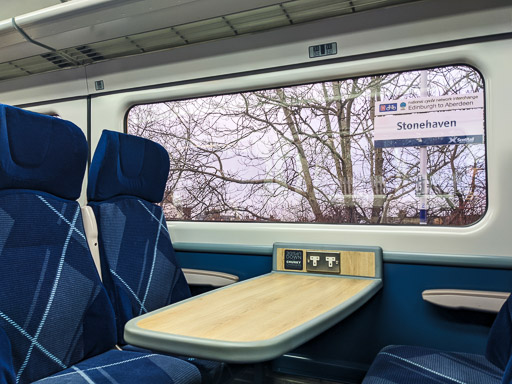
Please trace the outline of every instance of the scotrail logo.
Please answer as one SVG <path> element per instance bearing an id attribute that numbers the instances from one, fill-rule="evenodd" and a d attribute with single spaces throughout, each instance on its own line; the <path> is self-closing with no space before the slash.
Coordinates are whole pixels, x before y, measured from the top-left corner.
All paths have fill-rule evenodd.
<path id="1" fill-rule="evenodd" d="M 381 112 L 386 112 L 397 111 L 397 103 L 389 103 L 387 104 L 381 104 L 379 110 Z"/>
<path id="2" fill-rule="evenodd" d="M 475 143 L 475 137 L 450 137 L 449 140 L 448 144 L 471 144 Z"/>

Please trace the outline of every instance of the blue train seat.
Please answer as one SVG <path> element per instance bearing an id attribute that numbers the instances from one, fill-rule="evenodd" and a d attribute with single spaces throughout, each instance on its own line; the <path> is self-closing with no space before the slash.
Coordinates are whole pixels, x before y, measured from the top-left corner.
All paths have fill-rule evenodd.
<path id="1" fill-rule="evenodd" d="M 12 359 L 12 350 L 10 341 L 7 335 L 4 330 L 0 327 L 0 383 L 5 384 L 11 384 L 16 382 L 16 375 L 14 371 L 14 365 Z"/>
<path id="2" fill-rule="evenodd" d="M 93 263 L 85 237 L 79 205 L 76 201 L 80 194 L 87 156 L 87 142 L 81 130 L 72 123 L 60 119 L 29 112 L 0 104 L 0 383 L 30 383 L 38 381 L 53 383 L 84 382 L 93 383 L 196 383 L 200 381 L 200 374 L 196 367 L 178 359 L 161 355 L 113 350 L 116 342 L 116 327 L 113 308 Z"/>
<path id="3" fill-rule="evenodd" d="M 134 317 L 190 297 L 190 291 L 182 271 L 178 264 L 167 228 L 163 210 L 156 203 L 162 201 L 169 172 L 169 155 L 161 145 L 143 138 L 111 131 L 104 130 L 97 146 L 90 168 L 87 193 L 88 205 L 92 208 L 98 228 L 98 239 L 101 270 L 104 284 L 113 302 L 116 315 L 119 342 L 123 344 L 123 332 L 125 323 Z M 200 369 L 204 382 L 218 382 L 224 374 L 224 364 L 205 360 L 188 358 Z"/>
<path id="4" fill-rule="evenodd" d="M 450 352 L 445 352 L 433 349 L 411 346 L 389 346 L 382 349 L 373 362 L 362 384 L 432 384 L 436 383 L 493 384 L 512 384 L 512 298 L 509 298 L 502 307 L 492 327 L 490 332 L 485 356 L 473 354 Z"/>

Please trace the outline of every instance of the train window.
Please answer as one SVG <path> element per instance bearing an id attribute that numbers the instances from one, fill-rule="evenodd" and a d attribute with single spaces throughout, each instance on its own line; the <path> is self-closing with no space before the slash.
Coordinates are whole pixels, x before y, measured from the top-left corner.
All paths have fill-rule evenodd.
<path id="1" fill-rule="evenodd" d="M 183 100 L 136 105 L 127 114 L 127 132 L 159 142 L 169 151 L 171 166 L 163 207 L 168 220 L 288 222 L 307 223 L 469 225 L 484 216 L 487 204 L 483 79 L 475 69 L 467 66 L 449 66 L 436 68 L 378 75 Z"/>

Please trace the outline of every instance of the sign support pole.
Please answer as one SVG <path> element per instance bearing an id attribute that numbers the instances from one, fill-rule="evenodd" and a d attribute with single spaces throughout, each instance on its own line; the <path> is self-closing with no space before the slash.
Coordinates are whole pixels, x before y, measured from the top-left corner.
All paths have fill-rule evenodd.
<path id="1" fill-rule="evenodd" d="M 419 148 L 420 152 L 419 154 L 420 160 L 420 192 L 419 201 L 420 225 L 427 225 L 427 208 L 428 210 L 427 201 L 427 147 L 423 146 Z M 420 76 L 420 96 L 424 97 L 428 96 L 427 74 L 427 70 L 422 70 Z"/>

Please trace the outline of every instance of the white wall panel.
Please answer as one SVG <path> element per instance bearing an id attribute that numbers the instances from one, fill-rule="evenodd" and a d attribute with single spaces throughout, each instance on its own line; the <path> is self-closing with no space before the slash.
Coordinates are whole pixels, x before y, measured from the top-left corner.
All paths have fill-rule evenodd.
<path id="1" fill-rule="evenodd" d="M 512 6 L 497 8 L 490 6 L 505 2 L 492 0 L 484 3 L 488 9 L 477 12 L 479 1 L 451 1 L 431 0 L 418 3 L 396 7 L 266 32 L 100 63 L 81 69 L 39 75 L 0 83 L 0 102 L 15 104 L 92 94 L 92 132 L 91 143 L 93 152 L 103 129 L 123 131 L 125 114 L 132 104 L 169 99 L 177 99 L 320 80 L 451 64 L 471 64 L 482 72 L 486 85 L 487 148 L 488 160 L 488 211 L 484 218 L 473 226 L 458 228 L 432 227 L 285 224 L 173 222 L 168 224 L 174 241 L 185 243 L 246 244 L 269 246 L 276 241 L 342 244 L 376 245 L 389 252 L 511 256 L 510 247 L 507 241 L 510 230 L 512 178 L 508 177 L 512 160 L 509 144 L 512 140 L 512 125 L 509 113 L 512 102 L 510 67 L 512 60 L 512 39 L 487 42 L 324 65 L 190 83 L 185 81 L 195 79 L 311 62 L 306 53 L 309 45 L 336 41 L 340 58 L 443 41 L 512 32 Z M 95 80 L 104 80 L 106 92 L 174 82 L 185 82 L 175 86 L 102 95 L 94 91 Z M 74 116 L 84 118 L 85 100 L 63 104 L 58 113 L 80 125 Z M 461 7 L 466 7 L 466 12 L 458 13 Z"/>
<path id="2" fill-rule="evenodd" d="M 85 68 L 70 69 L 19 78 L 0 82 L 0 103 L 13 105 L 17 105 L 42 102 L 66 98 L 80 97 L 84 97 L 88 94 L 87 87 L 87 83 L 85 79 Z"/>
<path id="3" fill-rule="evenodd" d="M 435 0 L 381 9 L 259 33 L 182 47 L 170 50 L 103 62 L 87 67 L 89 88 L 94 94 L 94 81 L 103 79 L 106 91 L 111 91 L 216 76 L 317 61 L 308 57 L 308 46 L 324 43 L 338 42 L 338 55 L 329 57 L 347 57 L 441 42 L 504 33 L 512 31 L 512 6 L 492 8 L 492 4 L 503 4 L 502 0 L 488 3 L 490 9 L 481 10 L 481 2 Z"/>
<path id="4" fill-rule="evenodd" d="M 488 170 L 488 211 L 484 218 L 472 226 L 455 228 L 450 227 L 372 226 L 306 224 L 252 223 L 168 222 L 173 241 L 188 243 L 244 244 L 269 246 L 276 241 L 337 244 L 376 245 L 389 252 L 510 256 L 510 245 L 504 239 L 509 237 L 512 206 L 509 201 L 512 188 L 512 178 L 508 177 L 512 156 L 509 145 L 512 141 L 512 126 L 509 111 L 512 100 L 512 80 L 510 76 L 508 63 L 512 62 L 512 40 L 503 40 L 394 56 L 328 65 L 312 69 L 308 68 L 206 82 L 152 90 L 116 94 L 93 99 L 93 128 L 102 127 L 122 131 L 124 118 L 127 108 L 134 103 L 166 99 L 177 99 L 244 89 L 270 87 L 284 83 L 307 82 L 321 79 L 342 77 L 448 64 L 470 64 L 480 70 L 486 82 L 486 106 Z M 92 140 L 94 146 L 100 134 L 96 129 Z"/>

